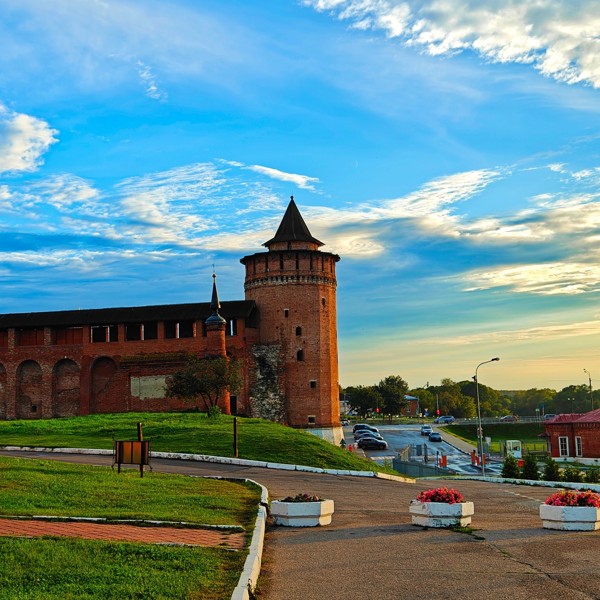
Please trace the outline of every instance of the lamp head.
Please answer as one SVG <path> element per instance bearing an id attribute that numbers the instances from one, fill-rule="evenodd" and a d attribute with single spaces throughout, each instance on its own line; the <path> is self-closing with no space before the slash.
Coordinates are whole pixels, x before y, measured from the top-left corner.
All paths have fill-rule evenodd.
<path id="1" fill-rule="evenodd" d="M 491 359 L 492 363 L 494 361 L 498 361 L 501 359 L 498 357 L 493 358 Z"/>

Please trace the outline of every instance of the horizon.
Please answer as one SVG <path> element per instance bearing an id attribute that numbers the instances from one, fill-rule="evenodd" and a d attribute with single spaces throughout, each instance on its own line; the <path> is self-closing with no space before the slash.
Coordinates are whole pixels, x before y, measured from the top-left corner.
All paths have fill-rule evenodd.
<path id="1" fill-rule="evenodd" d="M 244 270 L 238 259 L 258 251 L 275 232 L 292 195 L 312 235 L 325 242 L 324 251 L 336 253 L 340 385 L 373 385 L 388 375 L 400 375 L 412 389 L 443 380 L 469 381 L 480 363 L 498 355 L 500 362 L 479 369 L 479 382 L 499 390 L 556 389 L 600 380 L 600 125 L 600 24 L 590 19 L 597 1 L 506 2 L 499 12 L 472 0 L 457 0 L 451 8 L 429 1 L 269 0 L 259 3 L 178 0 L 116 1 L 57 0 L 46 5 L 30 0 L 6 0 L 0 7 L 0 30 L 5 50 L 0 56 L 0 210 L 2 214 L 1 275 L 4 314 L 199 302 L 209 301 L 214 264 L 221 300 L 243 300 Z"/>

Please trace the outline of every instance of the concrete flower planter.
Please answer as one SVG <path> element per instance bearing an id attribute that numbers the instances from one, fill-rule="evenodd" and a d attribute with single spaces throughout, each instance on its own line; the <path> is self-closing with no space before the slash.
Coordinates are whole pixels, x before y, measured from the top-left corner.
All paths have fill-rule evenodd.
<path id="1" fill-rule="evenodd" d="M 585 506 L 559 506 L 542 504 L 539 511 L 543 527 L 550 529 L 577 531 L 591 531 L 600 530 L 600 508 Z"/>
<path id="2" fill-rule="evenodd" d="M 474 506 L 473 502 L 465 502 L 452 504 L 440 502 L 422 502 L 415 500 L 411 500 L 409 507 L 409 511 L 414 525 L 440 528 L 458 526 L 465 526 L 471 523 L 471 518 L 474 513 Z"/>
<path id="3" fill-rule="evenodd" d="M 275 500 L 271 502 L 270 509 L 270 513 L 274 520 L 275 524 L 284 526 L 301 527 L 327 525 L 331 523 L 332 517 L 334 510 L 334 501 L 330 499 L 327 499 L 315 502 L 288 502 Z"/>

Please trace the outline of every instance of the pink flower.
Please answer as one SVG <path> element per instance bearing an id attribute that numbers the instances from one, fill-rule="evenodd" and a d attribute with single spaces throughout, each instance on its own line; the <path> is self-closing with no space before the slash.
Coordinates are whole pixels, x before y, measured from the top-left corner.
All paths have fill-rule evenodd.
<path id="1" fill-rule="evenodd" d="M 419 493 L 416 499 L 420 502 L 439 502 L 451 504 L 464 502 L 464 499 L 461 493 L 454 489 L 445 487 L 443 488 L 439 488 L 427 490 Z"/>
<path id="2" fill-rule="evenodd" d="M 546 500 L 544 504 L 558 506 L 583 506 L 600 508 L 600 494 L 597 493 L 590 490 L 579 491 L 573 490 L 562 490 L 550 496 Z"/>

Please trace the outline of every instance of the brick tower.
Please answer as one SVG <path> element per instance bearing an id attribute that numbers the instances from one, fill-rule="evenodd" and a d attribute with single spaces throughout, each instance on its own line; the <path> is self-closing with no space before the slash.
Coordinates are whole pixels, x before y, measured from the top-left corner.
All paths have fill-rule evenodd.
<path id="1" fill-rule="evenodd" d="M 244 257 L 241 261 L 245 266 L 245 298 L 256 302 L 259 311 L 260 343 L 278 348 L 280 365 L 279 389 L 284 398 L 284 418 L 289 426 L 324 430 L 323 436 L 337 442 L 337 434 L 330 435 L 327 431 L 340 427 L 336 303 L 336 281 L 335 264 L 341 259 L 338 255 L 318 250 L 324 244 L 312 236 L 292 197 L 275 236 L 263 244 L 269 250 Z"/>

